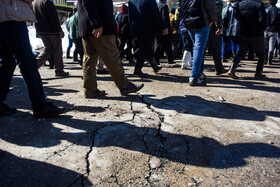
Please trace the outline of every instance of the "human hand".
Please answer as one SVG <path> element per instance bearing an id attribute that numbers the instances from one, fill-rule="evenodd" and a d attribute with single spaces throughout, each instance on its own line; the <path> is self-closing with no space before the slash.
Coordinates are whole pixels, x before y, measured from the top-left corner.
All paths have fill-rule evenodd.
<path id="1" fill-rule="evenodd" d="M 59 37 L 62 38 L 64 38 L 64 32 L 62 31 L 59 32 Z"/>
<path id="2" fill-rule="evenodd" d="M 163 34 L 164 36 L 168 35 L 169 32 L 167 28 L 163 30 Z"/>
<path id="3" fill-rule="evenodd" d="M 101 28 L 94 29 L 92 33 L 96 38 L 98 38 L 102 35 L 103 31 L 103 27 L 99 27 Z"/>
<path id="4" fill-rule="evenodd" d="M 217 29 L 216 33 L 215 34 L 219 36 L 221 34 L 222 30 L 221 29 Z"/>

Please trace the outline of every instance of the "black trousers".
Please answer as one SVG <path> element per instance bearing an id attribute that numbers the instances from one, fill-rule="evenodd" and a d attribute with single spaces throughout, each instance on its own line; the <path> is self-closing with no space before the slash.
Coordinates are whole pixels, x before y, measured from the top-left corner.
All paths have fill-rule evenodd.
<path id="1" fill-rule="evenodd" d="M 157 38 L 156 36 L 155 41 L 154 47 L 155 59 L 158 63 L 159 61 L 163 56 L 163 52 L 166 52 L 168 58 L 168 62 L 173 62 L 172 47 L 172 38 L 171 34 L 167 34 L 169 35 L 158 37 Z"/>

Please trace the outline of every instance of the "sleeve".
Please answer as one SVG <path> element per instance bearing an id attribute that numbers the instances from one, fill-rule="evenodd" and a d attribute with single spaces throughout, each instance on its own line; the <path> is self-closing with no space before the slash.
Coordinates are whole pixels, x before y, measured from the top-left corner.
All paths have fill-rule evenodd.
<path id="1" fill-rule="evenodd" d="M 266 21 L 267 21 L 266 17 L 267 17 L 265 9 L 263 2 L 260 7 L 259 14 L 258 16 L 259 22 L 263 30 L 267 29 L 266 28 Z"/>
<path id="2" fill-rule="evenodd" d="M 150 12 L 153 17 L 156 21 L 162 30 L 163 30 L 167 27 L 164 27 L 164 25 L 163 20 L 161 16 L 157 5 L 155 0 L 147 0 L 147 4 Z"/>
<path id="3" fill-rule="evenodd" d="M 86 13 L 87 16 L 90 21 L 91 26 L 94 28 L 99 28 L 103 26 L 100 16 L 100 15 L 98 7 L 98 1 L 100 0 L 82 0 L 82 4 Z"/>
<path id="4" fill-rule="evenodd" d="M 46 3 L 47 15 L 49 19 L 48 20 L 49 22 L 56 31 L 58 32 L 62 31 L 62 28 L 61 28 L 57 12 L 53 3 L 49 1 L 46 1 Z"/>
<path id="5" fill-rule="evenodd" d="M 164 27 L 167 28 L 168 28 L 168 25 L 166 25 L 167 23 L 170 24 L 169 14 L 169 10 L 167 5 L 165 5 L 162 9 L 162 16 L 164 24 Z"/>
<path id="6" fill-rule="evenodd" d="M 209 20 L 209 22 L 216 22 L 217 20 L 216 5 L 216 1 L 214 0 L 206 0 L 204 1 L 205 3 L 205 9 L 207 13 Z"/>

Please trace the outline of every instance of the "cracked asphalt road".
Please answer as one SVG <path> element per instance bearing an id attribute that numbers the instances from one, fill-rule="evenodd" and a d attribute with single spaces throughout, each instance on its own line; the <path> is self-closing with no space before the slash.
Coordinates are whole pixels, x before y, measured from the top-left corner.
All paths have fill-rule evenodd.
<path id="1" fill-rule="evenodd" d="M 54 77 L 54 71 L 45 66 L 39 69 L 42 78 L 45 92 L 48 98 L 56 104 L 65 107 L 67 112 L 58 118 L 50 119 L 34 119 L 31 114 L 31 108 L 27 91 L 17 68 L 6 103 L 19 109 L 18 114 L 0 118 L 0 186 L 279 186 L 280 182 L 280 84 L 279 72 L 280 62 L 276 60 L 273 66 L 265 66 L 264 72 L 269 78 L 265 80 L 257 80 L 253 78 L 257 61 L 243 61 L 238 69 L 239 80 L 230 79 L 225 75 L 215 77 L 212 57 L 206 56 L 205 67 L 205 73 L 207 77 L 207 87 L 190 87 L 187 82 L 191 71 L 181 70 L 179 65 L 169 66 L 163 62 L 164 69 L 157 75 L 153 76 L 151 67 L 146 66 L 143 71 L 150 75 L 143 79 L 131 77 L 134 68 L 124 60 L 124 67 L 129 79 L 135 82 L 142 82 L 146 85 L 139 93 L 123 98 L 109 75 L 98 75 L 98 85 L 108 93 L 107 97 L 99 99 L 84 99 L 82 88 L 82 70 L 78 64 L 65 59 L 65 68 L 72 75 L 68 78 L 60 79 Z M 229 62 L 223 65 L 230 66 Z"/>

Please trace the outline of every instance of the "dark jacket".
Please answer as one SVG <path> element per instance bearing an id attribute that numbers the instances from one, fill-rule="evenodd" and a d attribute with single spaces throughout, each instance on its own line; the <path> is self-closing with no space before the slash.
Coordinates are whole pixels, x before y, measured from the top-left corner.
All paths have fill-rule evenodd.
<path id="1" fill-rule="evenodd" d="M 163 20 L 163 25 L 164 23 L 163 27 L 165 28 L 169 28 L 168 29 L 170 33 L 170 23 L 169 10 L 168 6 L 164 3 L 163 2 L 159 2 L 158 5 L 159 11 Z"/>
<path id="2" fill-rule="evenodd" d="M 120 13 L 117 18 L 118 25 L 119 31 L 118 29 L 118 34 L 121 36 L 125 35 L 126 36 L 130 36 L 131 34 L 129 22 L 128 15 L 128 8 L 124 3 L 121 7 Z"/>
<path id="3" fill-rule="evenodd" d="M 266 9 L 267 17 L 267 26 L 266 30 L 269 32 L 280 32 L 280 11 L 275 5 L 271 5 L 270 7 Z"/>
<path id="4" fill-rule="evenodd" d="M 164 27 L 163 21 L 159 12 L 159 10 L 157 4 L 155 0 L 131 0 L 128 2 L 129 8 L 129 21 L 132 34 L 133 37 L 137 37 L 140 36 L 144 37 L 146 36 L 151 37 L 160 36 L 165 28 Z"/>
<path id="5" fill-rule="evenodd" d="M 240 28 L 240 24 L 238 20 L 236 20 L 235 16 L 236 12 L 236 8 L 238 5 L 238 3 L 233 3 L 229 6 L 228 6 L 226 11 L 225 12 L 223 22 L 223 26 L 224 32 L 223 30 L 224 35 L 229 36 L 239 36 Z"/>
<path id="6" fill-rule="evenodd" d="M 242 0 L 239 4 L 236 9 L 236 18 L 240 23 L 240 35 L 247 36 L 262 36 L 264 35 L 264 31 L 266 28 L 266 14 L 264 5 L 262 1 L 258 0 Z"/>
<path id="7" fill-rule="evenodd" d="M 216 22 L 217 18 L 216 9 L 216 1 L 214 0 L 181 0 L 179 4 L 180 12 L 183 20 L 187 29 L 200 29 L 206 26 L 211 22 Z"/>
<path id="8" fill-rule="evenodd" d="M 79 35 L 82 37 L 88 37 L 93 36 L 92 34 L 93 30 L 98 28 L 103 27 L 103 33 L 101 34 L 108 35 L 116 34 L 116 24 L 113 13 L 113 4 L 112 0 L 78 0 L 78 17 L 79 31 Z"/>
<path id="9" fill-rule="evenodd" d="M 37 20 L 37 22 L 35 25 L 37 34 L 40 35 L 46 35 L 44 34 L 51 35 L 59 35 L 59 32 L 62 31 L 57 13 L 57 12 L 53 3 L 49 0 L 35 0 L 33 3 L 33 10 Z"/>

